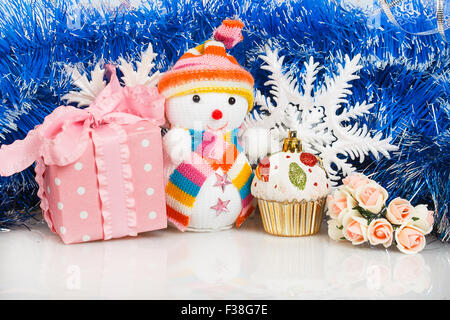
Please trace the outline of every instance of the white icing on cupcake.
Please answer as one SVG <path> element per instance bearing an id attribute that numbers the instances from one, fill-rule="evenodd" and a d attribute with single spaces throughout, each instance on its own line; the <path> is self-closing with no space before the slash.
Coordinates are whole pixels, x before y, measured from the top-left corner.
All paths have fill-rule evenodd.
<path id="1" fill-rule="evenodd" d="M 279 152 L 263 159 L 257 168 L 255 176 L 252 182 L 251 192 L 254 197 L 265 200 L 281 202 L 289 202 L 306 200 L 307 201 L 315 200 L 327 196 L 330 190 L 330 183 L 327 178 L 325 170 L 320 165 L 318 160 L 313 154 L 305 152 L 298 153 L 288 152 Z"/>

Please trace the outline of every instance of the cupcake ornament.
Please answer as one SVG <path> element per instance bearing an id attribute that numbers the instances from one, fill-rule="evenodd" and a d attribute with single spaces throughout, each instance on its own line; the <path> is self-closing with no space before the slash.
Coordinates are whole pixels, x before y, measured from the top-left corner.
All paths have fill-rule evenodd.
<path id="1" fill-rule="evenodd" d="M 326 198 L 330 191 L 330 184 L 327 173 L 323 166 L 320 158 L 310 153 L 302 151 L 301 141 L 297 139 L 295 131 L 289 131 L 289 137 L 284 140 L 283 150 L 261 160 L 255 171 L 255 175 L 251 187 L 251 193 L 257 199 L 265 231 L 274 235 L 287 236 L 302 236 L 311 235 L 319 232 L 325 207 Z"/>
<path id="2" fill-rule="evenodd" d="M 227 229 L 235 224 L 238 228 L 253 211 L 255 206 L 250 190 L 253 172 L 238 138 L 238 133 L 246 115 L 253 108 L 253 90 L 254 78 L 225 50 L 232 48 L 243 39 L 241 32 L 244 23 L 236 20 L 226 20 L 213 32 L 213 38 L 198 46 L 187 51 L 176 63 L 171 70 L 165 73 L 158 85 L 158 89 L 166 98 L 166 115 L 171 128 L 163 138 L 165 155 L 164 164 L 166 175 L 166 196 L 168 221 L 182 231 L 213 231 Z"/>

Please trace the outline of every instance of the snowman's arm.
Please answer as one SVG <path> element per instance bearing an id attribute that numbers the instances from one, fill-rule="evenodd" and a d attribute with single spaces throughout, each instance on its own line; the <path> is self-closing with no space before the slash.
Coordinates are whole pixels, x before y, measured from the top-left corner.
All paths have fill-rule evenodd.
<path id="1" fill-rule="evenodd" d="M 271 135 L 270 130 L 265 128 L 259 127 L 253 127 L 242 131 L 241 137 L 242 145 L 250 163 L 257 163 L 259 159 L 260 159 L 269 154 L 276 152 L 280 150 L 279 142 L 276 138 Z"/>
<path id="2" fill-rule="evenodd" d="M 191 154 L 191 142 L 192 144 L 191 136 L 187 130 L 182 128 L 173 128 L 166 133 L 163 138 L 163 144 L 165 152 L 167 153 L 173 164 L 179 164 L 184 161 L 189 159 Z"/>

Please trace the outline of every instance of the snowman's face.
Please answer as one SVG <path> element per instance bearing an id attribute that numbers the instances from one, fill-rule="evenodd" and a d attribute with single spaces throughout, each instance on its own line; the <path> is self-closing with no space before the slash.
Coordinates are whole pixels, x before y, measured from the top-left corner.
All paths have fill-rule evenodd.
<path id="1" fill-rule="evenodd" d="M 248 107 L 248 103 L 246 99 L 240 95 L 225 93 L 211 92 L 209 93 L 197 93 L 171 98 L 166 101 L 166 115 L 170 124 L 174 127 L 179 127 L 198 130 L 208 130 L 217 131 L 221 130 L 228 131 L 239 127 L 243 122 L 247 112 Z"/>

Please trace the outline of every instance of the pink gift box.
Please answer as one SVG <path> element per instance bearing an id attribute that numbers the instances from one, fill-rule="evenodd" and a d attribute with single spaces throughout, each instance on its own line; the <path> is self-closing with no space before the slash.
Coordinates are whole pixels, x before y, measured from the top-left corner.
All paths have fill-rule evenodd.
<path id="1" fill-rule="evenodd" d="M 74 163 L 64 166 L 50 165 L 45 167 L 40 195 L 41 199 L 48 202 L 48 211 L 44 213 L 44 217 L 52 231 L 58 234 L 65 244 L 137 235 L 137 233 L 166 228 L 167 226 L 162 164 L 162 149 L 160 128 L 147 121 L 141 121 L 135 124 L 122 126 L 127 136 L 129 153 L 128 168 L 132 171 L 123 173 L 120 153 L 119 138 L 112 129 L 107 126 L 101 126 L 93 132 L 100 131 L 106 138 L 101 142 L 104 153 L 104 163 L 100 164 L 96 162 L 95 153 L 97 148 L 95 138 L 91 140 L 82 156 Z M 106 189 L 102 191 L 100 182 L 102 178 L 97 165 L 105 166 L 107 184 Z M 101 192 L 106 192 L 110 207 L 105 217 L 104 199 L 102 199 Z M 131 206 L 127 206 L 127 201 L 135 202 Z M 131 188 L 127 197 L 127 188 Z M 123 174 L 131 176 L 124 178 Z"/>
<path id="2" fill-rule="evenodd" d="M 0 150 L 0 175 L 7 176 L 23 170 L 36 161 L 36 181 L 39 186 L 38 192 L 44 217 L 51 230 L 59 235 L 65 244 L 131 236 L 135 236 L 139 233 L 167 227 L 163 170 L 162 141 L 159 125 L 164 124 L 164 97 L 158 93 L 157 88 L 138 85 L 131 87 L 122 87 L 118 80 L 113 66 L 106 66 L 111 81 L 96 97 L 88 108 L 81 109 L 70 106 L 59 106 L 45 118 L 43 123 L 29 132 L 24 140 L 19 140 L 10 145 L 1 145 Z"/>

